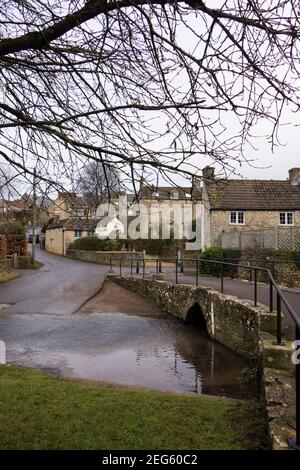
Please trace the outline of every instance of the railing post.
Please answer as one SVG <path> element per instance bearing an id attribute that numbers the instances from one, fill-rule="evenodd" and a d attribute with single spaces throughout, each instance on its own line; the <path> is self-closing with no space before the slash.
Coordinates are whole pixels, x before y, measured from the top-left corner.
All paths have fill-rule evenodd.
<path id="1" fill-rule="evenodd" d="M 159 272 L 158 264 L 159 262 L 157 258 L 156 263 L 156 274 L 160 273 Z"/>
<path id="2" fill-rule="evenodd" d="M 133 272 L 133 261 L 131 257 L 130 262 L 130 274 L 132 278 Z"/>
<path id="3" fill-rule="evenodd" d="M 110 272 L 112 272 L 112 259 L 110 255 Z"/>
<path id="4" fill-rule="evenodd" d="M 257 270 L 258 269 L 254 268 L 254 306 L 257 306 Z"/>
<path id="5" fill-rule="evenodd" d="M 277 307 L 277 344 L 281 344 L 282 340 L 281 325 L 281 298 L 278 292 L 277 293 L 277 297 L 276 301 Z"/>
<path id="6" fill-rule="evenodd" d="M 181 273 L 184 273 L 184 264 L 183 259 L 181 259 L 180 270 Z"/>
<path id="7" fill-rule="evenodd" d="M 136 269 L 136 274 L 139 274 L 139 261 L 137 258 Z"/>
<path id="8" fill-rule="evenodd" d="M 120 277 L 122 277 L 122 262 L 121 257 L 119 261 L 120 267 Z"/>
<path id="9" fill-rule="evenodd" d="M 250 282 L 254 281 L 253 280 L 253 278 L 252 273 L 253 275 L 252 270 L 252 262 L 251 259 L 249 263 L 250 269 Z"/>
<path id="10" fill-rule="evenodd" d="M 145 261 L 143 258 L 143 280 L 145 277 Z"/>
<path id="11" fill-rule="evenodd" d="M 176 255 L 175 262 L 175 283 L 178 284 L 178 258 Z"/>
<path id="12" fill-rule="evenodd" d="M 269 308 L 270 312 L 273 312 L 273 283 L 271 279 L 269 281 Z"/>
<path id="13" fill-rule="evenodd" d="M 223 263 L 221 266 L 221 293 L 225 292 L 224 291 L 224 276 L 223 267 Z"/>
<path id="14" fill-rule="evenodd" d="M 159 268 L 159 274 L 162 273 L 162 263 L 160 259 L 158 264 Z"/>
<path id="15" fill-rule="evenodd" d="M 196 263 L 196 286 L 198 286 L 199 282 L 199 261 L 197 258 Z"/>

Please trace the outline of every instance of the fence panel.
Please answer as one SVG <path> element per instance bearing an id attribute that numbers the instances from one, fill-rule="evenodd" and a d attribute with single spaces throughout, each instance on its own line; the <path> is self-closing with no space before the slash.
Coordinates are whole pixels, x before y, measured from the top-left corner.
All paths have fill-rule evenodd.
<path id="1" fill-rule="evenodd" d="M 225 249 L 255 249 L 257 248 L 275 250 L 300 250 L 300 227 L 292 227 L 288 228 L 282 227 L 271 229 L 263 229 L 226 232 L 221 234 L 221 246 Z"/>

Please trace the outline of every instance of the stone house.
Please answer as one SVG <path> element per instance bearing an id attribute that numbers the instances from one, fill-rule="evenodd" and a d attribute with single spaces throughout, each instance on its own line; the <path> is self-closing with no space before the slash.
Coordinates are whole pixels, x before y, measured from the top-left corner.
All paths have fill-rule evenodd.
<path id="1" fill-rule="evenodd" d="M 75 193 L 66 191 L 59 191 L 56 200 L 50 202 L 48 206 L 48 211 L 49 217 L 60 220 L 61 219 L 66 219 L 72 217 L 86 217 L 90 215 L 87 213 L 85 205 L 83 199 Z"/>
<path id="2" fill-rule="evenodd" d="M 300 168 L 293 168 L 289 170 L 289 178 L 285 180 L 253 180 L 219 179 L 215 178 L 213 167 L 206 167 L 203 171 L 203 181 L 202 196 L 203 204 L 202 247 L 218 244 L 222 244 L 222 240 L 226 234 L 228 240 L 237 239 L 236 235 L 245 236 L 248 231 L 262 231 L 268 229 L 270 234 L 276 234 L 279 229 L 287 235 L 294 233 L 295 229 L 300 230 Z M 235 248 L 238 246 L 225 246 Z"/>
<path id="3" fill-rule="evenodd" d="M 45 227 L 45 249 L 50 252 L 61 255 L 65 255 L 70 244 L 78 238 L 90 236 L 94 235 L 96 226 L 98 221 L 95 219 L 87 221 L 82 219 L 73 217 L 73 218 L 70 217 L 65 219 L 60 219 Z"/>

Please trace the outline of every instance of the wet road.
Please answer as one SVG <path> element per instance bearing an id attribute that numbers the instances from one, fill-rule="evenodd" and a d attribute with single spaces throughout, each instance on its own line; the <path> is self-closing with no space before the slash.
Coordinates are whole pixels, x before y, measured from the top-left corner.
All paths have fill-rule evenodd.
<path id="1" fill-rule="evenodd" d="M 72 260 L 48 253 L 42 250 L 37 250 L 37 259 L 43 263 L 43 268 L 36 270 L 20 270 L 21 277 L 6 283 L 0 284 L 0 304 L 8 304 L 9 307 L 2 309 L 2 313 L 6 312 L 15 313 L 42 313 L 63 314 L 76 312 L 88 299 L 96 294 L 101 288 L 107 272 L 107 266 L 95 265 Z"/>
<path id="2" fill-rule="evenodd" d="M 0 309 L 0 339 L 5 341 L 7 363 L 16 364 L 38 368 L 59 376 L 87 379 L 175 391 L 221 395 L 232 397 L 243 397 L 245 393 L 239 382 L 240 372 L 247 364 L 244 360 L 205 336 L 196 327 L 184 325 L 169 315 L 162 312 L 158 315 L 152 306 L 125 290 L 119 291 L 113 290 L 109 286 L 101 292 L 103 310 L 85 314 L 79 308 L 101 288 L 108 267 L 73 261 L 41 251 L 36 256 L 45 264 L 40 270 L 23 272 L 21 277 L 0 286 L 0 303 L 11 305 Z M 136 314 L 126 314 L 125 304 L 127 309 L 134 305 Z"/>

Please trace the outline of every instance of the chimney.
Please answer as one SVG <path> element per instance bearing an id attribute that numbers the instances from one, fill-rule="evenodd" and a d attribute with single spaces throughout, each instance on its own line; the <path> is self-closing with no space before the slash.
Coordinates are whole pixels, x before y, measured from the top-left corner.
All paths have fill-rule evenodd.
<path id="1" fill-rule="evenodd" d="M 300 186 L 300 168 L 293 168 L 289 170 L 289 180 L 293 186 Z"/>
<path id="2" fill-rule="evenodd" d="M 194 177 L 193 179 L 193 183 L 192 185 L 195 190 L 201 192 L 201 178 L 197 177 Z"/>
<path id="3" fill-rule="evenodd" d="M 206 167 L 202 169 L 202 174 L 204 179 L 207 180 L 213 180 L 215 176 L 214 173 L 215 170 L 214 167 L 206 166 Z"/>

